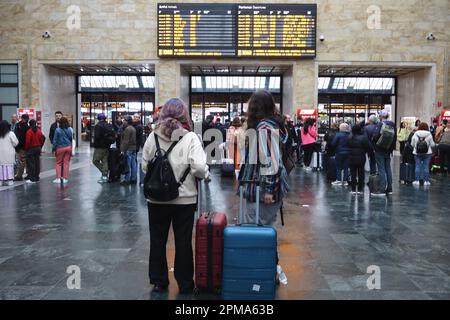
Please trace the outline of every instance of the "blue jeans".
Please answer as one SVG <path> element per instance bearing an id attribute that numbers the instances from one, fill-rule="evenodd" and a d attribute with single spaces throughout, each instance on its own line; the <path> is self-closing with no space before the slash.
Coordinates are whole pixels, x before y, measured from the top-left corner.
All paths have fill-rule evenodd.
<path id="1" fill-rule="evenodd" d="M 137 161 L 137 156 L 136 151 L 127 151 L 127 162 L 129 171 L 127 175 L 125 177 L 124 181 L 128 182 L 133 181 L 137 181 L 137 164 L 136 159 Z"/>
<path id="2" fill-rule="evenodd" d="M 422 169 L 423 171 L 423 180 L 425 181 L 429 181 L 429 167 L 431 159 L 431 154 L 421 154 L 419 155 L 415 155 L 415 180 L 417 181 L 421 180 L 422 175 L 421 174 Z"/>
<path id="3" fill-rule="evenodd" d="M 392 179 L 391 158 L 391 154 L 387 154 L 383 152 L 375 152 L 375 157 L 377 165 L 378 172 L 380 180 L 379 190 L 383 193 L 386 191 L 392 191 Z"/>
<path id="4" fill-rule="evenodd" d="M 370 169 L 370 173 L 371 175 L 375 175 L 377 172 L 377 167 L 374 151 L 368 153 L 368 154 Z"/>
<path id="5" fill-rule="evenodd" d="M 343 181 L 347 181 L 348 180 L 349 162 L 349 153 L 345 152 L 339 152 L 335 154 L 336 166 L 336 179 L 337 181 L 341 181 L 342 177 L 341 172 L 344 171 L 344 174 Z"/>

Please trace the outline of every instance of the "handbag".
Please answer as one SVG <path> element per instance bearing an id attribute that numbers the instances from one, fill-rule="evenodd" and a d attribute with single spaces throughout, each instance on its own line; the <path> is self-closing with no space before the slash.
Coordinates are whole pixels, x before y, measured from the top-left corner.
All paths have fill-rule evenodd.
<path id="1" fill-rule="evenodd" d="M 74 139 L 72 139 L 72 156 L 75 156 L 76 154 L 76 140 Z"/>

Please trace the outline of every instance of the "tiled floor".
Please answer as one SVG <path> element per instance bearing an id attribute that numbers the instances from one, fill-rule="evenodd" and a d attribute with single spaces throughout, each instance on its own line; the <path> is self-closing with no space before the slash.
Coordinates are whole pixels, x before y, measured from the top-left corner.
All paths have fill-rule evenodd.
<path id="1" fill-rule="evenodd" d="M 299 168 L 291 175 L 292 190 L 285 202 L 285 227 L 278 222 L 280 261 L 288 277 L 289 284 L 278 288 L 277 299 L 450 299 L 450 216 L 447 199 L 450 189 L 450 179 L 434 175 L 430 189 L 399 185 L 396 181 L 393 195 L 388 198 L 370 198 L 367 192 L 364 196 L 351 196 L 347 188 L 330 186 L 321 173 L 307 173 Z M 167 294 L 153 295 L 147 277 L 149 246 L 148 223 L 145 199 L 139 187 L 122 187 L 117 184 L 100 185 L 96 183 L 99 175 L 96 169 L 87 162 L 87 154 L 80 154 L 76 162 L 80 166 L 71 172 L 70 183 L 65 187 L 52 184 L 52 158 L 44 159 L 44 169 L 49 171 L 39 184 L 18 186 L 0 191 L 0 299 L 216 299 L 213 295 L 179 296 L 172 272 L 170 289 Z M 237 185 L 231 178 L 222 178 L 216 172 L 213 181 L 205 190 L 208 208 L 228 213 L 230 222 L 236 221 L 238 204 L 234 189 Z M 81 290 L 68 290 L 66 267 L 77 264 L 81 270 Z M 367 266 L 378 265 L 381 271 L 381 290 L 367 289 Z M 169 241 L 169 266 L 173 265 L 173 240 L 172 235 Z"/>

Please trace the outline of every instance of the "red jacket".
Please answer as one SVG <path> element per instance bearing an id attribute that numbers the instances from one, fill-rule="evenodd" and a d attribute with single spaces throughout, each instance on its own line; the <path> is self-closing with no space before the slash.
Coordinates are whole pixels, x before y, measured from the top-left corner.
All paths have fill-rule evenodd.
<path id="1" fill-rule="evenodd" d="M 32 148 L 37 147 L 42 147 L 45 141 L 45 139 L 40 129 L 38 127 L 36 132 L 34 132 L 32 128 L 28 129 L 26 133 L 25 148 L 26 152 Z"/>

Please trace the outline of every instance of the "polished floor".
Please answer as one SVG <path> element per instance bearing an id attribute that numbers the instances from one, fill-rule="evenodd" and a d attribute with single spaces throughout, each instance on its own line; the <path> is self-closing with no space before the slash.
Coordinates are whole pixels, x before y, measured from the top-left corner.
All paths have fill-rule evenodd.
<path id="1" fill-rule="evenodd" d="M 328 185 L 322 173 L 306 172 L 297 167 L 290 178 L 292 190 L 285 202 L 285 227 L 278 222 L 280 262 L 288 278 L 288 285 L 281 285 L 276 293 L 279 299 L 450 299 L 450 213 L 447 198 L 450 194 L 450 178 L 433 176 L 431 188 L 394 184 L 394 195 L 387 198 L 371 198 L 366 190 L 365 195 L 351 196 L 347 188 Z M 153 295 L 147 277 L 149 246 L 148 222 L 145 199 L 139 187 L 124 187 L 117 184 L 100 185 L 95 182 L 100 176 L 89 160 L 89 153 L 81 153 L 74 160 L 68 186 L 54 185 L 53 159 L 49 156 L 43 159 L 42 182 L 34 185 L 19 184 L 13 187 L 0 187 L 0 299 L 218 299 L 212 295 L 179 295 L 172 271 L 169 293 Z M 208 209 L 227 212 L 230 222 L 236 221 L 238 204 L 234 189 L 237 184 L 230 178 L 223 178 L 215 171 L 213 180 L 205 189 Z M 81 290 L 68 290 L 66 269 L 72 265 L 79 266 L 81 271 Z M 369 290 L 367 267 L 375 265 L 380 268 L 380 290 Z M 169 266 L 173 266 L 174 242 L 171 234 L 168 245 Z M 393 167 L 398 168 L 397 160 Z"/>

